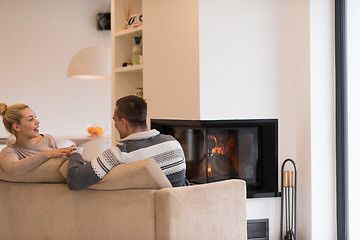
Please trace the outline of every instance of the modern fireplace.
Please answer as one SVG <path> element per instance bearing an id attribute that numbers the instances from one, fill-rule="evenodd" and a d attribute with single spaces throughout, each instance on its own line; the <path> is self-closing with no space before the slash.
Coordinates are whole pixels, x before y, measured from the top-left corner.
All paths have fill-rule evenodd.
<path id="1" fill-rule="evenodd" d="M 246 181 L 247 185 L 247 197 L 271 197 L 280 196 L 278 192 L 278 123 L 277 119 L 236 120 L 181 120 L 159 119 L 151 119 L 151 128 L 156 129 L 164 134 L 169 134 L 175 137 L 181 144 L 185 152 L 187 168 L 186 175 L 191 184 L 199 184 L 219 181 L 227 179 L 242 179 Z"/>

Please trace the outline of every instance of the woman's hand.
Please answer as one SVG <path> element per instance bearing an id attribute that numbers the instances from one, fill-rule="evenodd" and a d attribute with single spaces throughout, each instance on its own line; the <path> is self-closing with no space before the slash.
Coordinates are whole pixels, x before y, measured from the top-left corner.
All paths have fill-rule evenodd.
<path id="1" fill-rule="evenodd" d="M 46 151 L 46 153 L 49 159 L 50 158 L 65 156 L 69 156 L 75 149 L 76 151 L 76 148 L 72 146 L 70 147 L 60 148 L 52 150 Z"/>

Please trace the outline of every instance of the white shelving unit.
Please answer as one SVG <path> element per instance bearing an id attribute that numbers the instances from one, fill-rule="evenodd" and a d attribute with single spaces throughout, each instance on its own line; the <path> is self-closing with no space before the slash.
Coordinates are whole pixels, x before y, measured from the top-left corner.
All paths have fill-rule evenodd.
<path id="1" fill-rule="evenodd" d="M 119 67 L 115 69 L 116 74 L 117 73 L 128 72 L 142 72 L 143 67 L 142 64 L 137 65 L 124 67 Z"/>
<path id="2" fill-rule="evenodd" d="M 115 38 L 118 37 L 129 35 L 135 33 L 141 33 L 142 31 L 142 26 L 137 26 L 139 27 L 131 28 L 127 29 L 118 31 L 115 32 L 114 35 Z"/>
<path id="3" fill-rule="evenodd" d="M 135 36 L 142 36 L 143 30 L 143 26 L 122 30 L 125 20 L 125 10 L 127 1 L 121 0 L 111 0 L 111 31 L 112 53 L 112 105 L 113 110 L 117 99 L 127 95 L 136 94 L 136 88 L 143 88 L 143 64 L 129 66 L 123 67 L 123 63 L 130 61 L 132 58 L 132 48 L 135 44 Z M 132 11 L 130 15 L 142 13 L 142 0 L 132 0 Z M 112 142 L 114 143 L 119 138 L 117 130 L 112 126 Z"/>

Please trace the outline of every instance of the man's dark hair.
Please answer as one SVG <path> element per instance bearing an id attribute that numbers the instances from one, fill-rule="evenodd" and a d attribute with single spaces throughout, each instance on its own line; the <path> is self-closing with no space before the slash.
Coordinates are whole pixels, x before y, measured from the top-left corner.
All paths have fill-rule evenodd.
<path id="1" fill-rule="evenodd" d="M 146 101 L 142 98 L 134 95 L 130 95 L 130 96 L 123 97 L 117 100 L 116 104 L 117 110 L 116 114 L 117 114 L 118 119 L 125 118 L 132 126 L 137 127 L 146 127 L 147 109 L 147 105 Z"/>

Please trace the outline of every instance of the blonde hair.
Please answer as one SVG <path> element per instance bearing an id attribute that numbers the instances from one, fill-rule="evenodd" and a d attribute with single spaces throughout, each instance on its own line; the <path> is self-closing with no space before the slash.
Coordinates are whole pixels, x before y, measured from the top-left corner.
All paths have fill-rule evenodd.
<path id="1" fill-rule="evenodd" d="M 20 120 L 24 117 L 23 116 L 21 113 L 22 110 L 30 107 L 27 106 L 27 105 L 19 103 L 20 104 L 14 104 L 10 106 L 8 106 L 4 103 L 0 103 L 0 115 L 4 116 L 3 117 L 3 122 L 4 126 L 9 133 L 14 134 L 14 132 L 12 128 L 12 125 L 15 123 L 20 124 Z"/>

